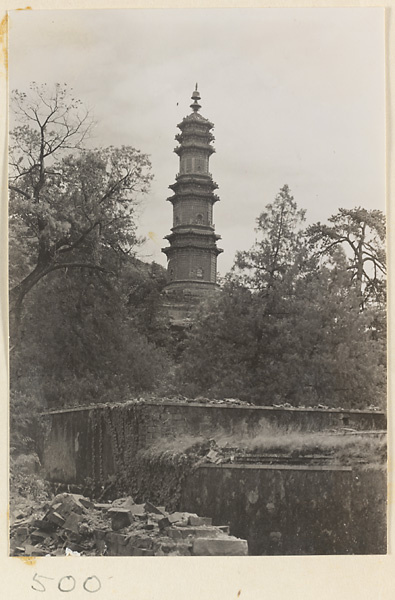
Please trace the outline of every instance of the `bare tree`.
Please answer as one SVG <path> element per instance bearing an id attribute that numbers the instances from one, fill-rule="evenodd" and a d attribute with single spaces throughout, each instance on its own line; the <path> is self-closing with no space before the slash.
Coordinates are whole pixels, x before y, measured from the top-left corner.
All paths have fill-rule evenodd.
<path id="1" fill-rule="evenodd" d="M 137 243 L 134 210 L 139 195 L 147 191 L 151 178 L 149 157 L 130 147 L 84 150 L 84 143 L 92 127 L 92 119 L 80 101 L 74 98 L 67 88 L 58 84 L 51 90 L 33 83 L 28 94 L 17 91 L 12 92 L 12 106 L 17 124 L 11 133 L 9 190 L 10 188 L 10 310 L 15 319 L 16 330 L 19 326 L 23 301 L 27 293 L 47 274 L 58 269 L 85 268 L 104 270 L 100 262 L 99 247 L 108 247 L 121 252 L 128 252 Z"/>

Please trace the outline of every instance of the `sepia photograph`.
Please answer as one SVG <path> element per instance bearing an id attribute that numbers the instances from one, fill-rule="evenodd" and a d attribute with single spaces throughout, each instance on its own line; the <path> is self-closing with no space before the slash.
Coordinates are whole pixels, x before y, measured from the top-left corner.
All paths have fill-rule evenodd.
<path id="1" fill-rule="evenodd" d="M 9 361 L 9 557 L 265 557 L 387 554 L 387 368 L 385 27 L 382 8 L 278 8 L 94 10 L 10 10 L 8 29 L 9 144 L 8 165 Z M 85 580 L 85 592 L 97 592 L 102 585 L 98 574 Z M 37 579 L 31 589 L 42 593 L 47 582 Z M 69 592 L 70 580 L 57 584 L 60 592 Z"/>

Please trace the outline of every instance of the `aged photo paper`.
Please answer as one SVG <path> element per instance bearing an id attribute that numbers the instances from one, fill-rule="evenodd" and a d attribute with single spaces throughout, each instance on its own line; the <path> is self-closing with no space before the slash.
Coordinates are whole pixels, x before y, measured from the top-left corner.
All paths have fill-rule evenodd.
<path id="1" fill-rule="evenodd" d="M 393 6 L 378 3 L 252 2 L 246 7 L 230 2 L 89 2 L 34 2 L 28 7 L 1 0 L 0 56 L 1 258 L 1 412 L 3 428 L 1 492 L 1 587 L 11 599 L 44 597 L 166 599 L 390 599 L 395 591 L 393 531 L 392 280 L 385 300 L 383 213 L 387 223 L 386 255 L 390 273 L 393 259 L 393 83 L 391 74 L 395 53 Z M 199 468 L 184 489 L 170 481 L 168 493 L 157 489 L 166 479 L 165 465 L 141 475 L 139 485 L 157 496 L 112 507 L 112 530 L 86 548 L 81 537 L 81 520 L 33 491 L 47 509 L 33 522 L 26 503 L 16 508 L 9 495 L 10 446 L 28 447 L 21 421 L 33 396 L 47 413 L 40 459 L 57 493 L 91 493 L 105 512 L 119 489 L 132 496 L 129 479 L 136 471 L 118 468 L 168 438 L 164 453 L 198 445 Z M 267 357 L 281 351 L 282 371 L 265 358 L 258 365 L 246 338 L 261 326 L 259 304 L 246 302 L 238 313 L 229 299 L 272 289 L 277 274 L 290 263 L 300 265 L 292 285 L 306 285 L 302 295 L 291 303 L 299 318 L 287 320 L 286 281 L 273 301 L 282 313 L 279 339 L 287 340 L 288 355 L 273 342 L 280 323 L 266 332 Z M 56 156 L 37 210 L 40 178 L 32 164 L 32 148 L 37 141 L 24 126 L 56 106 L 47 149 Z M 184 350 L 193 314 L 218 284 L 235 286 L 218 314 L 195 334 L 193 351 Z M 282 265 L 269 269 L 268 246 L 259 245 L 260 234 L 273 241 L 271 225 L 284 202 L 289 204 L 287 243 Z M 364 333 L 341 303 L 344 275 L 354 267 L 357 286 L 354 308 L 374 334 L 364 346 Z M 332 251 L 346 227 L 352 235 L 366 217 L 366 263 L 350 243 L 344 253 Z M 314 287 L 309 279 L 319 267 L 337 288 L 314 314 L 310 295 L 322 293 L 324 277 Z M 323 445 L 314 436 L 322 430 L 363 440 L 363 445 L 350 457 L 348 444 Z M 323 308 L 338 311 L 325 348 L 314 326 Z M 35 222 L 46 221 L 48 257 L 34 263 Z M 114 531 L 128 529 L 129 537 L 144 534 L 145 543 L 129 551 L 116 548 Z M 9 417 L 9 372 L 14 379 L 21 414 Z M 23 332 L 31 341 L 9 358 L 9 308 L 11 312 L 11 347 Z M 21 327 L 21 306 L 33 297 L 32 317 Z M 140 443 L 127 449 L 126 421 L 134 427 Z M 308 451 L 294 451 L 300 434 L 312 436 Z M 387 387 L 385 369 L 385 305 L 389 321 Z M 13 233 L 8 240 L 8 185 L 12 199 Z M 10 540 L 9 524 L 21 519 L 21 536 Z M 63 194 L 65 210 L 52 208 L 51 194 Z M 28 93 L 44 104 L 26 114 Z M 46 276 L 52 284 L 31 296 L 30 291 Z M 118 299 L 126 290 L 129 285 L 124 322 Z M 311 248 L 296 230 L 299 220 L 310 236 Z M 72 269 L 78 270 L 82 292 L 73 288 Z M 110 271 L 115 295 L 100 277 Z M 143 279 L 155 292 L 139 297 Z M 55 104 L 46 105 L 49 89 L 57 89 Z M 95 403 L 118 405 L 117 409 L 94 410 Z M 207 371 L 215 367 L 221 375 L 208 383 Z M 57 138 L 57 128 L 67 123 L 66 139 Z M 327 371 L 338 382 L 328 394 Z M 221 335 L 232 339 L 221 356 Z M 303 343 L 314 349 L 303 364 Z M 385 446 L 388 454 L 387 490 L 384 478 Z M 155 290 L 161 277 L 165 283 L 158 301 Z M 68 159 L 56 155 L 58 140 Z M 270 445 L 269 433 L 285 437 Z M 88 193 L 101 199 L 90 206 Z M 260 496 L 267 485 L 274 494 Z M 373 305 L 376 319 L 366 316 Z M 353 338 L 352 361 L 347 346 Z M 227 441 L 219 443 L 216 428 Z M 30 175 L 35 195 L 29 196 Z M 228 310 L 228 325 L 220 325 Z M 339 362 L 332 361 L 335 346 Z"/>

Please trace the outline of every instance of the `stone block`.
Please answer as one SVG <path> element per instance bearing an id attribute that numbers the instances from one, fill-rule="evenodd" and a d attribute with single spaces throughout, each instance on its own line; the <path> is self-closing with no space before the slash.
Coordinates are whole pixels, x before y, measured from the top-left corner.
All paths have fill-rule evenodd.
<path id="1" fill-rule="evenodd" d="M 178 526 L 174 525 L 167 529 L 167 535 L 173 539 L 184 539 L 190 536 L 198 538 L 213 538 L 223 536 L 223 532 L 216 528 L 212 526 L 190 527 L 192 526 Z"/>
<path id="2" fill-rule="evenodd" d="M 220 525 L 222 526 L 217 526 L 217 530 L 218 529 L 223 533 L 226 535 L 229 535 L 230 533 L 230 526 L 228 525 Z"/>
<path id="3" fill-rule="evenodd" d="M 48 552 L 48 551 L 38 547 L 34 547 L 34 548 L 31 552 L 31 556 L 41 557 L 45 556 Z"/>
<path id="4" fill-rule="evenodd" d="M 168 537 L 174 540 L 180 540 L 184 539 L 184 537 L 182 533 L 179 529 L 180 528 L 173 527 L 169 527 L 167 531 L 167 533 Z"/>
<path id="5" fill-rule="evenodd" d="M 168 517 L 164 517 L 164 518 L 158 520 L 158 525 L 161 530 L 163 530 L 170 526 L 172 526 Z"/>
<path id="6" fill-rule="evenodd" d="M 212 518 L 206 517 L 202 517 L 191 515 L 188 520 L 189 525 L 194 526 L 211 526 L 212 524 Z"/>
<path id="7" fill-rule="evenodd" d="M 94 505 L 94 509 L 99 510 L 104 512 L 107 511 L 112 508 L 112 504 L 110 503 L 95 503 Z"/>
<path id="8" fill-rule="evenodd" d="M 129 551 L 127 547 L 127 537 L 121 534 L 112 532 L 108 532 L 106 535 L 104 540 L 107 546 L 108 551 L 108 555 L 113 556 L 127 556 Z"/>
<path id="9" fill-rule="evenodd" d="M 19 526 L 15 533 L 14 538 L 17 542 L 18 543 L 25 540 L 28 537 L 29 533 L 29 528 L 25 526 L 21 526 L 20 528 Z"/>
<path id="10" fill-rule="evenodd" d="M 83 540 L 82 536 L 74 531 L 70 530 L 66 530 L 64 533 L 68 543 L 69 544 L 72 542 L 79 543 Z"/>
<path id="11" fill-rule="evenodd" d="M 191 544 L 186 543 L 178 542 L 175 548 L 171 554 L 173 554 L 177 556 L 191 556 L 192 546 Z"/>
<path id="12" fill-rule="evenodd" d="M 124 528 L 129 526 L 133 520 L 133 517 L 130 512 L 130 508 L 121 508 L 115 507 L 108 510 L 108 514 L 111 518 L 111 525 L 113 530 L 116 531 Z"/>
<path id="13" fill-rule="evenodd" d="M 104 530 L 96 529 L 93 534 L 95 540 L 104 540 L 108 531 Z"/>
<path id="14" fill-rule="evenodd" d="M 83 515 L 75 513 L 70 513 L 65 522 L 63 528 L 77 534 L 79 533 L 78 525 L 80 524 L 83 519 Z"/>
<path id="15" fill-rule="evenodd" d="M 147 549 L 151 549 L 153 545 L 153 540 L 151 537 L 147 536 L 135 536 L 133 540 L 132 545 L 136 547 Z"/>
<path id="16" fill-rule="evenodd" d="M 62 527 L 64 524 L 66 519 L 56 511 L 50 511 L 45 517 L 45 519 L 50 521 L 56 525 Z"/>
<path id="17" fill-rule="evenodd" d="M 59 495 L 55 497 L 57 508 L 55 509 L 52 503 L 52 508 L 59 512 L 62 516 L 66 517 L 72 513 L 81 514 L 86 511 L 86 507 L 81 503 L 81 499 L 85 499 L 82 495 L 65 493 Z M 93 507 L 93 503 L 89 502 L 91 507 Z M 57 505 L 60 503 L 60 506 Z"/>
<path id="18" fill-rule="evenodd" d="M 36 544 L 43 542 L 46 539 L 47 535 L 47 534 L 38 530 L 33 530 L 30 534 L 30 538 L 33 545 Z"/>
<path id="19" fill-rule="evenodd" d="M 113 507 L 125 508 L 129 508 L 135 505 L 134 499 L 130 496 L 125 496 L 127 497 L 119 498 L 113 501 L 112 506 Z"/>
<path id="20" fill-rule="evenodd" d="M 134 516 L 143 516 L 146 514 L 145 505 L 146 504 L 135 504 L 131 506 L 130 505 L 129 512 Z"/>
<path id="21" fill-rule="evenodd" d="M 74 495 L 76 501 L 78 502 L 84 507 L 89 510 L 93 508 L 94 507 L 94 503 L 88 498 L 81 495 L 73 494 L 73 497 Z"/>
<path id="22" fill-rule="evenodd" d="M 146 502 L 144 506 L 146 512 L 155 514 L 164 515 L 166 512 L 164 508 L 165 507 L 157 507 L 151 503 L 150 502 Z"/>
<path id="23" fill-rule="evenodd" d="M 248 545 L 246 540 L 239 539 L 235 538 L 226 537 L 222 538 L 198 538 L 193 541 L 192 554 L 195 556 L 244 556 L 248 555 Z"/>
<path id="24" fill-rule="evenodd" d="M 46 532 L 53 532 L 56 526 L 55 523 L 52 522 L 46 519 L 37 519 L 33 521 L 33 526 L 36 528 Z"/>
<path id="25" fill-rule="evenodd" d="M 184 518 L 184 513 L 179 512 L 175 512 L 170 514 L 169 514 L 168 518 L 170 522 L 171 523 L 175 523 L 178 521 L 182 521 Z"/>

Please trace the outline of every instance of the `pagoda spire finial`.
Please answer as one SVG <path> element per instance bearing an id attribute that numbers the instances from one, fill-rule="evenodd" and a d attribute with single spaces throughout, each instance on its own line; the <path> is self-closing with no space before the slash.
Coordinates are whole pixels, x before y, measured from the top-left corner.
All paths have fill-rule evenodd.
<path id="1" fill-rule="evenodd" d="M 198 84 L 196 83 L 194 92 L 192 94 L 191 98 L 193 101 L 193 102 L 190 106 L 193 110 L 195 112 L 199 111 L 201 107 L 200 103 L 199 105 L 199 100 L 201 99 L 200 94 L 198 90 Z"/>

